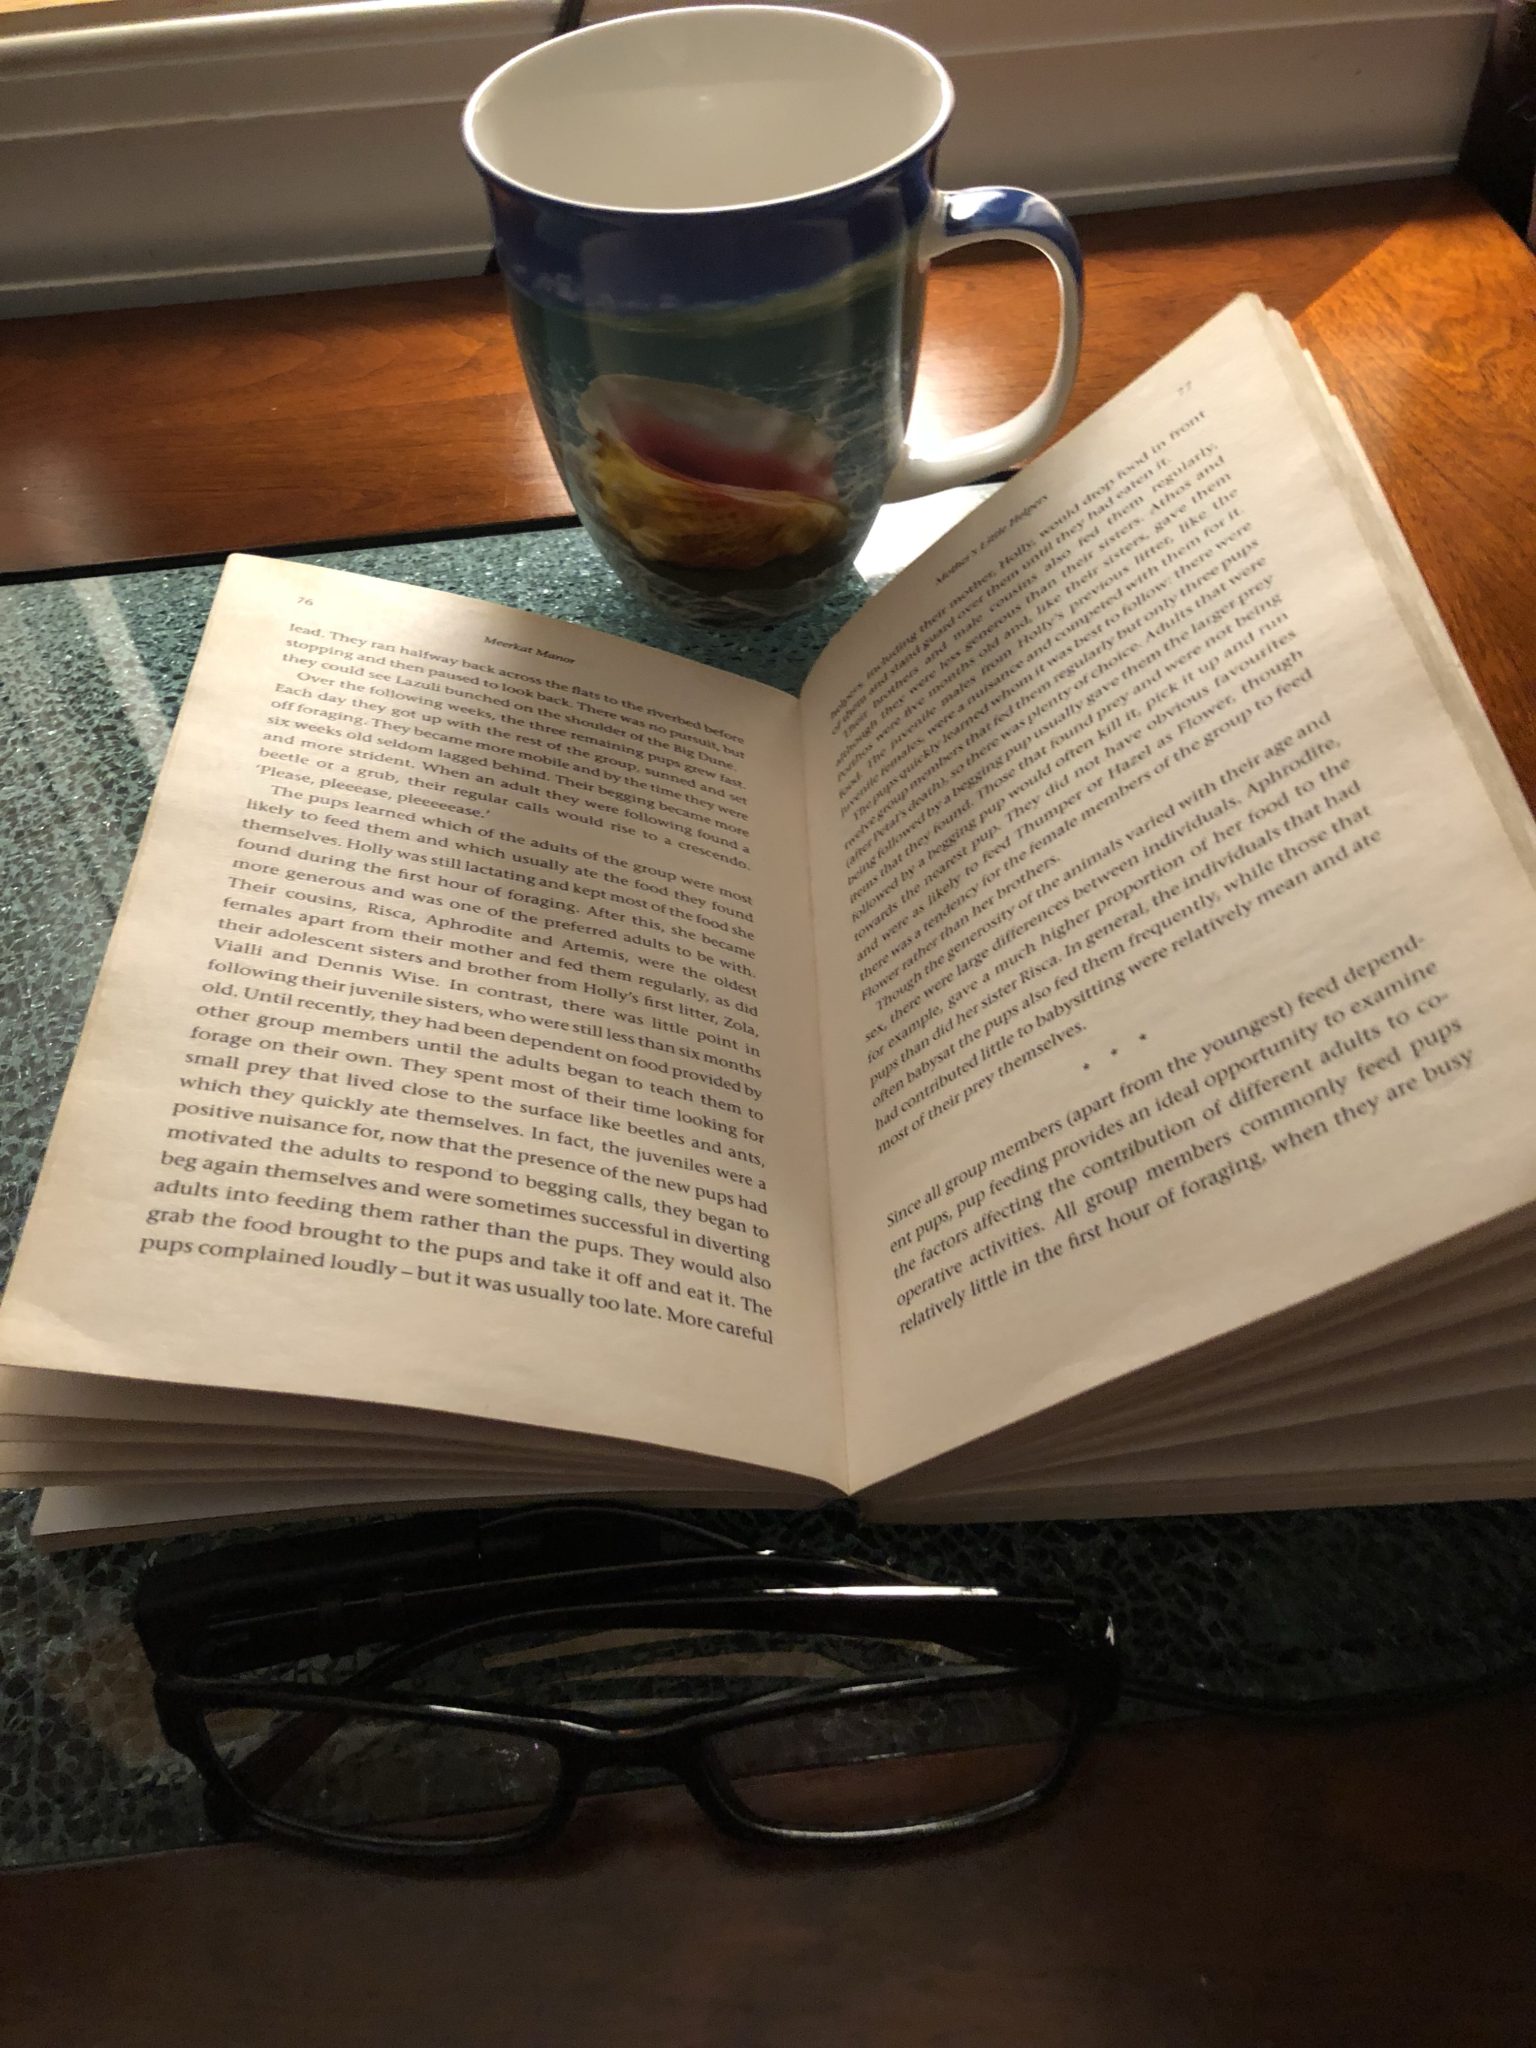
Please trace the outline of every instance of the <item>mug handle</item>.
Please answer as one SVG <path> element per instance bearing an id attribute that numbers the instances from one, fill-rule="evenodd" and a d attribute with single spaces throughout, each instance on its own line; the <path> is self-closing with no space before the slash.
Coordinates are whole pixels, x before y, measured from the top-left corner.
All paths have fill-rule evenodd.
<path id="1" fill-rule="evenodd" d="M 992 186 L 935 194 L 935 208 L 922 231 L 918 257 L 922 263 L 968 239 L 999 239 L 1024 243 L 1044 253 L 1055 273 L 1060 295 L 1060 324 L 1055 359 L 1045 388 L 1032 403 L 998 427 L 952 438 L 924 452 L 907 441 L 885 491 L 887 501 L 908 499 L 949 487 L 976 482 L 1024 460 L 1042 446 L 1059 422 L 1074 380 L 1080 352 L 1083 294 L 1081 253 L 1075 233 L 1063 214 L 1048 200 L 1028 189 Z"/>

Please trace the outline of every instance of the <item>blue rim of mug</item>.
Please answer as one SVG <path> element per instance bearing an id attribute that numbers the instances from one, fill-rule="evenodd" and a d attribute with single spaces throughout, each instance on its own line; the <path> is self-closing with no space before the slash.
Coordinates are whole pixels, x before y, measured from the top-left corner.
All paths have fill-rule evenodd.
<path id="1" fill-rule="evenodd" d="M 955 110 L 955 90 L 948 72 L 936 57 L 913 39 L 883 25 L 823 9 L 748 4 L 664 9 L 590 25 L 561 38 L 547 39 L 507 61 L 481 81 L 468 100 L 461 118 L 461 139 L 479 174 L 488 182 L 512 194 L 591 215 L 680 220 L 694 217 L 773 212 L 864 190 L 925 153 L 941 138 Z M 689 207 L 636 207 L 580 199 L 521 182 L 491 165 L 474 140 L 473 125 L 489 94 L 510 72 L 541 59 L 548 50 L 570 46 L 586 38 L 633 29 L 638 22 L 687 17 L 696 22 L 705 17 L 790 14 L 846 24 L 911 52 L 936 76 L 941 90 L 938 113 L 917 138 L 888 158 L 850 178 L 765 200 Z"/>

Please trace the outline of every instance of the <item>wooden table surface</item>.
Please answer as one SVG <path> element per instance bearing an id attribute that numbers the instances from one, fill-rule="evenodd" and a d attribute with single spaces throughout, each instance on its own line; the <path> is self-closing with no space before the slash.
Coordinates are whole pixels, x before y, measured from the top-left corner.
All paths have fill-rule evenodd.
<path id="1" fill-rule="evenodd" d="M 538 431 L 495 278 L 17 321 L 0 329 L 0 574 L 548 519 L 570 511 Z M 1536 258 L 1478 198 L 1449 179 L 1093 216 L 1082 222 L 1089 306 L 1083 361 L 1067 424 L 1091 411 L 1238 292 L 1251 289 L 1291 318 L 1351 414 L 1528 795 L 1536 797 L 1536 620 L 1529 538 L 1536 525 Z M 953 432 L 988 424 L 1044 380 L 1052 340 L 1054 287 L 1040 259 L 1010 252 L 934 268 L 915 424 Z"/>
<path id="2" fill-rule="evenodd" d="M 630 2048 L 938 2048 L 1288 2048 L 1528 2048 L 1536 2038 L 1536 1701 L 1526 1698 L 1373 1729 L 1306 1731 L 1207 1724 L 1109 1732 L 1046 1822 L 944 1853 L 856 1862 L 746 1853 L 716 1840 L 672 1793 L 634 1795 L 595 1807 L 547 1863 L 487 1879 L 421 1882 L 304 1861 L 259 1845 L 0 1882 L 0 2024 L 20 2048 L 124 2048 L 176 2039 L 228 2048 L 627 2043 Z M 539 438 L 492 279 L 21 322 L 0 331 L 0 573 L 549 518 L 568 510 Z M 1253 290 L 1291 317 L 1351 415 L 1526 792 L 1536 795 L 1536 260 L 1480 202 L 1448 180 L 1097 217 L 1083 222 L 1090 314 L 1073 419 L 1094 407 L 1240 290 Z M 943 266 L 935 273 L 918 406 L 921 421 L 957 430 L 989 423 L 1044 375 L 1051 287 L 1030 259 Z"/>
<path id="3" fill-rule="evenodd" d="M 937 1850 L 874 1858 L 745 1849 L 719 1838 L 679 1790 L 591 1798 L 541 1861 L 469 1878 L 420 1878 L 333 1865 L 257 1844 L 19 1878 L 0 1884 L 0 2035 L 11 2048 L 716 2048 L 1528 2048 L 1536 2034 L 1536 1860 L 1529 1851 L 1536 1782 L 1531 1702 L 1512 1701 L 1360 1731 L 1263 1729 L 1221 1724 L 1121 1731 L 1101 1739 L 1046 1819 Z"/>

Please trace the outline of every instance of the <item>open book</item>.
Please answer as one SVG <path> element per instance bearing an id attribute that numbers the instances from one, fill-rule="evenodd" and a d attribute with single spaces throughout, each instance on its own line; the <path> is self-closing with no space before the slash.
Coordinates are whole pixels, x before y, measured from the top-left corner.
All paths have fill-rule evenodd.
<path id="1" fill-rule="evenodd" d="M 275 560 L 233 558 L 225 572 L 83 1036 L 0 1319 L 0 1462 L 10 1483 L 48 1483 L 38 1533 L 46 1541 L 320 1509 L 582 1493 L 708 1504 L 797 1504 L 848 1491 L 885 1518 L 1084 1515 L 1463 1496 L 1535 1489 L 1536 911 L 1531 822 L 1361 452 L 1281 320 L 1240 300 L 968 517 L 857 613 L 793 697 L 659 653 L 484 603 Z"/>

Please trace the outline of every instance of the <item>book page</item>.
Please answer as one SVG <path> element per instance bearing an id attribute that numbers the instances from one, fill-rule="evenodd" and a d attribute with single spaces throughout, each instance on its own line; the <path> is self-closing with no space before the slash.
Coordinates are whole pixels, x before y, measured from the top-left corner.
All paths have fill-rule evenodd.
<path id="1" fill-rule="evenodd" d="M 11 1364 L 386 1403 L 614 1437 L 842 1477 L 796 703 L 772 690 L 586 631 L 479 602 L 296 564 L 236 556 L 225 572 L 99 984 L 0 1318 L 0 1352 Z"/>
<path id="2" fill-rule="evenodd" d="M 34 1546 L 43 1552 L 119 1540 L 142 1540 L 200 1529 L 220 1529 L 340 1514 L 502 1506 L 535 1499 L 568 1496 L 570 1490 L 555 1478 L 540 1486 L 437 1476 L 391 1481 L 341 1481 L 199 1482 L 156 1485 L 100 1484 L 49 1486 L 41 1497 L 30 1533 Z M 604 1492 L 614 1497 L 639 1495 L 647 1505 L 701 1508 L 721 1506 L 724 1492 L 717 1479 L 696 1486 L 683 1482 L 627 1488 L 605 1483 Z M 732 1505 L 763 1508 L 816 1505 L 826 1492 L 807 1480 L 779 1478 L 772 1488 L 742 1489 Z"/>
<path id="3" fill-rule="evenodd" d="M 803 697 L 853 1484 L 859 1488 L 1149 1363 L 1244 1327 L 1516 1208 L 1536 1196 L 1536 1151 L 1525 1112 L 1536 1086 L 1528 1023 L 1536 1008 L 1536 927 L 1528 878 L 1351 508 L 1253 301 L 1236 304 L 1021 475 L 863 610 L 825 655 Z"/>
<path id="4" fill-rule="evenodd" d="M 1121 1460 L 1052 1470 L 1003 1512 L 1015 1512 L 1021 1499 L 1030 1517 L 1221 1512 L 1261 1505 L 1265 1509 L 1392 1501 L 1516 1497 L 1536 1492 L 1529 1447 L 1536 1438 L 1536 1387 L 1524 1386 L 1472 1391 L 1435 1402 L 1317 1423 L 1303 1423 Z M 947 1513 L 985 1518 L 999 1498 L 978 1486 L 946 1500 Z"/>

